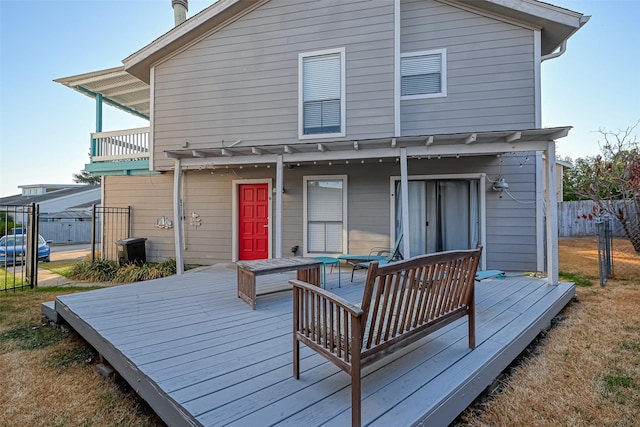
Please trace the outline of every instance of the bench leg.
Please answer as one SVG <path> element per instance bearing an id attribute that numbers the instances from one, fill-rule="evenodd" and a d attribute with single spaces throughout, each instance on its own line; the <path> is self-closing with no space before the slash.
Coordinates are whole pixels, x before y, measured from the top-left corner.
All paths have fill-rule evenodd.
<path id="1" fill-rule="evenodd" d="M 475 322 L 475 304 L 472 304 L 468 310 L 469 338 L 469 348 L 473 350 L 476 346 L 476 339 L 475 335 L 476 331 Z"/>
<path id="2" fill-rule="evenodd" d="M 351 398 L 352 402 L 352 427 L 357 427 L 361 426 L 361 380 L 360 376 L 361 374 L 359 370 L 353 370 L 352 366 L 351 390 L 352 394 Z"/>
<path id="3" fill-rule="evenodd" d="M 293 375 L 295 379 L 299 379 L 300 368 L 299 365 L 299 355 L 300 345 L 299 341 L 295 338 L 295 334 L 294 336 L 293 355 Z"/>

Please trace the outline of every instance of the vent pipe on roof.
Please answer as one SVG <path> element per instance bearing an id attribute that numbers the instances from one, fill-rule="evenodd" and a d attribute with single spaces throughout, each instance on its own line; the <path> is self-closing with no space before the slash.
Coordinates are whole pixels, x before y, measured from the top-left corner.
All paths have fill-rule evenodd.
<path id="1" fill-rule="evenodd" d="M 187 20 L 186 14 L 188 10 L 188 0 L 172 0 L 172 7 L 174 11 L 174 17 L 175 27 Z"/>

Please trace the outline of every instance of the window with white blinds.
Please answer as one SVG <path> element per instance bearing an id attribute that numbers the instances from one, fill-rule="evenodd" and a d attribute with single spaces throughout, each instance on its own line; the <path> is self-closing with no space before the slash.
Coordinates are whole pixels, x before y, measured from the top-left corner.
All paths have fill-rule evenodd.
<path id="1" fill-rule="evenodd" d="M 323 136 L 337 136 L 333 134 L 344 134 L 344 49 L 335 49 L 326 51 L 300 54 L 300 110 L 300 136 L 316 137 Z"/>
<path id="2" fill-rule="evenodd" d="M 305 177 L 305 191 L 304 196 L 305 212 L 306 253 L 311 254 L 334 254 L 343 252 L 343 237 L 346 224 L 346 177 L 337 177 Z"/>
<path id="3" fill-rule="evenodd" d="M 401 95 L 402 99 L 410 99 L 446 96 L 446 50 L 442 49 L 435 51 L 430 51 L 406 53 L 401 55 Z"/>

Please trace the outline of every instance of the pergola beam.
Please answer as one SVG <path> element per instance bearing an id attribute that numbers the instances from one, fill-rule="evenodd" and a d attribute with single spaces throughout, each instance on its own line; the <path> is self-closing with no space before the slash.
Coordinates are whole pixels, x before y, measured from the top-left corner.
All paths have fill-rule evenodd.
<path id="1" fill-rule="evenodd" d="M 474 143 L 477 139 L 477 135 L 476 133 L 472 133 L 462 140 L 463 143 L 467 145 Z"/>
<path id="2" fill-rule="evenodd" d="M 518 131 L 506 136 L 504 139 L 506 143 L 509 143 L 514 142 L 521 139 L 522 133 L 521 131 Z"/>

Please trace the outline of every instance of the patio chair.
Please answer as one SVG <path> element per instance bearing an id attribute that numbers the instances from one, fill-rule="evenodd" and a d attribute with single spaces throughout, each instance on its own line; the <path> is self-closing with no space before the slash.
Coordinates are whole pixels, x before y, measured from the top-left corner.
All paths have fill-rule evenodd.
<path id="1" fill-rule="evenodd" d="M 351 283 L 353 280 L 354 274 L 356 270 L 364 269 L 368 269 L 371 262 L 376 261 L 381 265 L 397 260 L 402 260 L 403 257 L 400 251 L 400 243 L 402 239 L 402 234 L 399 234 L 394 245 L 393 249 L 376 247 L 371 249 L 369 255 L 358 255 L 346 254 L 338 256 L 338 259 L 343 260 L 353 265 L 351 277 Z"/>

